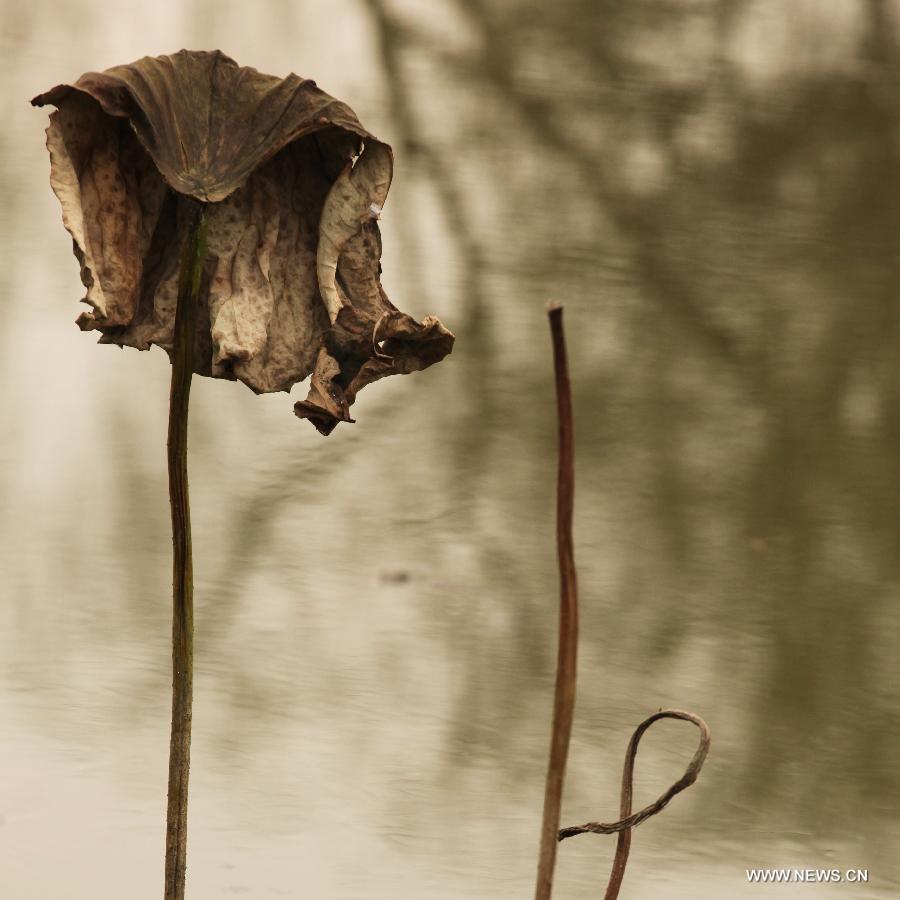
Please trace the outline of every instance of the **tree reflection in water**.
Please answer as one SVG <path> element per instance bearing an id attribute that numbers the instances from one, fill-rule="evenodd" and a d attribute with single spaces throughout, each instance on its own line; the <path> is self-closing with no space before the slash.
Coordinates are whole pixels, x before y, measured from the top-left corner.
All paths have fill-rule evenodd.
<path id="1" fill-rule="evenodd" d="M 468 35 L 463 47 L 447 49 L 439 26 L 379 0 L 369 0 L 402 152 L 440 197 L 461 269 L 462 354 L 458 414 L 440 418 L 455 459 L 444 471 L 469 471 L 468 523 L 476 528 L 479 510 L 515 495 L 517 486 L 538 485 L 516 497 L 515 521 L 547 521 L 546 351 L 540 332 L 539 299 L 563 297 L 583 324 L 574 338 L 582 509 L 603 508 L 634 541 L 621 576 L 595 599 L 606 608 L 592 636 L 603 654 L 624 643 L 641 655 L 636 667 L 648 673 L 666 667 L 693 634 L 711 637 L 718 651 L 707 672 L 720 702 L 746 707 L 738 737 L 740 766 L 720 796 L 752 798 L 757 815 L 769 818 L 781 803 L 807 828 L 898 786 L 891 760 L 898 736 L 885 726 L 896 692 L 887 658 L 896 639 L 880 635 L 896 598 L 900 427 L 896 234 L 900 225 L 897 22 L 883 1 L 862 5 L 851 43 L 830 32 L 824 14 L 805 42 L 801 22 L 790 33 L 796 59 L 774 59 L 778 77 L 759 80 L 733 52 L 761 11 L 746 3 L 504 4 L 465 0 L 452 4 Z M 550 650 L 541 600 L 527 585 L 547 582 L 507 530 L 481 537 L 482 563 L 491 603 L 530 599 L 501 638 L 513 658 L 532 660 L 534 677 L 489 678 L 484 655 L 474 650 L 456 718 L 464 731 L 471 711 L 492 707 L 529 715 L 544 693 Z M 487 749 L 514 760 L 515 730 L 488 732 Z M 530 469 L 502 464 L 513 445 L 527 458 Z M 829 41 L 845 44 L 842 55 L 828 56 Z M 583 554 L 614 552 L 592 541 Z"/>
<path id="2" fill-rule="evenodd" d="M 439 4 L 368 0 L 346 15 L 367 31 L 374 110 L 354 104 L 397 152 L 397 174 L 385 216 L 385 285 L 401 309 L 437 312 L 459 338 L 453 356 L 419 395 L 409 385 L 375 386 L 360 424 L 328 442 L 293 433 L 273 410 L 199 388 L 192 434 L 199 557 L 218 564 L 197 574 L 198 698 L 206 678 L 208 746 L 237 794 L 239 779 L 260 778 L 275 745 L 318 768 L 310 736 L 354 760 L 320 778 L 336 793 L 357 767 L 390 797 L 353 789 L 352 798 L 381 821 L 410 821 L 422 807 L 477 814 L 464 800 L 475 783 L 535 815 L 508 838 L 521 857 L 502 857 L 528 883 L 536 840 L 552 683 L 556 582 L 552 540 L 554 425 L 545 300 L 565 301 L 576 408 L 577 472 L 576 547 L 583 598 L 582 661 L 565 821 L 599 818 L 614 810 L 622 746 L 642 711 L 670 705 L 698 710 L 717 742 L 697 789 L 640 840 L 690 860 L 698 850 L 671 815 L 718 853 L 725 842 L 798 834 L 888 848 L 897 828 L 897 748 L 900 387 L 897 236 L 900 231 L 900 97 L 896 10 L 881 0 L 852 4 L 575 0 L 559 3 L 446 0 Z M 118 437 L 100 460 L 80 431 L 56 465 L 60 494 L 39 498 L 27 483 L 0 482 L 10 513 L 4 532 L 18 640 L 8 662 L 11 682 L 45 699 L 27 706 L 46 728 L 91 741 L 80 699 L 110 732 L 135 733 L 164 715 L 166 618 L 165 505 L 158 506 L 157 432 L 142 430 L 132 390 L 99 383 L 103 404 L 84 406 L 93 442 L 105 426 Z M 311 40 L 290 4 L 274 4 L 284 24 L 265 51 L 284 53 L 301 75 Z M 477 852 L 482 832 L 456 829 L 450 815 L 402 845 L 439 864 L 445 851 L 426 842 L 451 835 Z M 189 31 L 245 60 L 231 24 L 198 8 Z M 667 785 L 693 747 L 656 749 L 648 736 L 643 772 Z M 26 221 L 15 177 L 2 179 L 6 223 Z M 68 247 L 60 246 L 53 305 L 73 289 Z M 132 659 L 95 688 L 99 661 Z M 24 9 L 9 33 L 30 34 Z M 47 403 L 35 392 L 17 414 Z M 103 377 L 131 370 L 113 359 Z M 9 263 L 23 238 L 2 250 Z"/>

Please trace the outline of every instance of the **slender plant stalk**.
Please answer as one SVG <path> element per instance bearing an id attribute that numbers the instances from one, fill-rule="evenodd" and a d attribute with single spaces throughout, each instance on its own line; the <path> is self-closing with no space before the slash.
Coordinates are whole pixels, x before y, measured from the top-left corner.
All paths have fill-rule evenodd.
<path id="1" fill-rule="evenodd" d="M 589 822 L 583 825 L 566 827 L 559 832 L 559 840 L 587 833 L 618 835 L 616 852 L 604 900 L 617 900 L 628 860 L 631 842 L 631 829 L 661 812 L 675 796 L 696 782 L 710 748 L 711 738 L 709 727 L 702 718 L 693 713 L 675 709 L 661 709 L 646 719 L 636 728 L 628 745 L 623 773 L 620 806 L 620 819 L 612 823 Z M 652 803 L 635 813 L 631 813 L 634 767 L 639 743 L 644 733 L 656 722 L 664 719 L 674 719 L 686 721 L 695 725 L 700 731 L 700 741 L 696 751 L 683 775 Z"/>
<path id="2" fill-rule="evenodd" d="M 632 837 L 632 828 L 626 828 L 618 832 L 616 848 L 604 900 L 618 900 L 619 895 L 629 856 Z M 631 815 L 632 807 L 633 774 L 638 741 L 646 728 L 639 728 L 630 741 L 626 758 L 622 780 L 620 800 L 620 819 L 624 819 Z"/>
<path id="3" fill-rule="evenodd" d="M 193 665 L 193 584 L 189 496 L 187 470 L 187 444 L 189 397 L 193 370 L 198 298 L 206 239 L 206 206 L 194 200 L 184 200 L 187 211 L 187 232 L 182 254 L 174 332 L 168 435 L 168 468 L 173 540 L 173 681 L 166 838 L 165 900 L 183 900 L 185 888 L 188 791 L 192 713 Z"/>
<path id="4" fill-rule="evenodd" d="M 557 547 L 560 581 L 559 639 L 549 766 L 546 780 L 535 900 L 550 900 L 557 849 L 562 794 L 575 705 L 578 631 L 578 602 L 572 531 L 574 499 L 574 464 L 572 404 L 561 306 L 553 306 L 548 310 L 553 348 L 558 420 Z"/>

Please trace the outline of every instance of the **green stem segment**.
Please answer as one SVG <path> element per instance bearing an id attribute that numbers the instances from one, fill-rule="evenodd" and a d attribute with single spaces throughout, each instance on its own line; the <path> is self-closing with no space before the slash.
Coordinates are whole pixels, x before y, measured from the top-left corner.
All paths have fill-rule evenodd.
<path id="1" fill-rule="evenodd" d="M 574 714 L 575 700 L 578 628 L 578 602 L 572 531 L 574 500 L 574 444 L 572 402 L 561 306 L 554 306 L 548 311 L 553 348 L 558 420 L 558 455 L 556 536 L 560 581 L 559 639 L 550 756 L 545 789 L 539 860 L 535 900 L 550 900 L 556 858 L 562 794 Z"/>
<path id="2" fill-rule="evenodd" d="M 198 299 L 206 241 L 206 206 L 194 200 L 186 200 L 186 236 L 182 254 L 174 332 L 168 435 L 168 468 L 173 540 L 173 684 L 166 837 L 165 900 L 183 900 L 185 887 L 188 790 L 192 712 L 193 672 L 193 582 L 189 498 L 187 468 L 187 443 L 189 399 L 194 360 Z"/>

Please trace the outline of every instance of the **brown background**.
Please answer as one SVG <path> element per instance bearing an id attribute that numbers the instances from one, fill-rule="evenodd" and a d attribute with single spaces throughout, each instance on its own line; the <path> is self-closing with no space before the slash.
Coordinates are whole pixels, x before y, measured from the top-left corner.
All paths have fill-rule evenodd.
<path id="1" fill-rule="evenodd" d="M 564 823 L 615 816 L 621 758 L 631 727 L 661 705 L 694 709 L 711 723 L 714 749 L 698 784 L 637 832 L 623 898 L 743 898 L 771 891 L 745 882 L 750 866 L 869 867 L 868 888 L 805 886 L 806 896 L 890 897 L 900 888 L 898 782 L 900 387 L 897 241 L 900 230 L 900 9 L 886 2 L 443 2 L 215 3 L 7 2 L 2 5 L 0 174 L 2 423 L 0 450 L 0 877 L 5 898 L 157 897 L 161 880 L 169 689 L 169 536 L 164 454 L 168 372 L 164 355 L 98 347 L 74 326 L 82 286 L 47 178 L 43 113 L 27 101 L 49 85 L 148 54 L 220 47 L 246 66 L 313 77 L 396 149 L 397 173 L 383 219 L 385 287 L 402 310 L 436 313 L 459 337 L 452 357 L 430 371 L 371 387 L 355 408 L 360 421 L 325 440 L 294 418 L 285 396 L 255 397 L 240 385 L 199 378 L 193 394 L 192 447 L 198 649 L 188 884 L 192 898 L 527 898 L 533 886 L 555 646 L 552 383 L 544 301 L 565 302 L 576 399 L 578 485 L 576 539 L 583 598 L 581 679 Z M 637 803 L 653 797 L 680 772 L 693 749 L 693 731 L 667 722 L 649 735 L 638 763 Z M 584 836 L 562 845 L 556 895 L 563 900 L 598 896 L 613 842 Z"/>

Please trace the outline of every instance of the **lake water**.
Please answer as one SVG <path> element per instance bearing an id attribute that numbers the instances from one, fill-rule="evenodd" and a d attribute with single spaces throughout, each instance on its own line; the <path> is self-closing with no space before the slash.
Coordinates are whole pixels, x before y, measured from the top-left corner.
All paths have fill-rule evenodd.
<path id="1" fill-rule="evenodd" d="M 43 112 L 26 101 L 54 84 L 147 54 L 220 47 L 242 63 L 280 76 L 295 70 L 351 104 L 367 127 L 396 147 L 397 172 L 383 220 L 385 288 L 401 310 L 438 315 L 458 336 L 453 356 L 427 372 L 370 386 L 354 408 L 358 422 L 325 439 L 292 415 L 293 396 L 256 397 L 235 382 L 194 380 L 190 458 L 196 577 L 196 676 L 187 887 L 192 900 L 234 896 L 385 900 L 521 899 L 532 896 L 555 661 L 557 584 L 554 543 L 555 426 L 546 300 L 565 302 L 575 396 L 577 452 L 576 550 L 582 596 L 581 677 L 562 824 L 616 818 L 621 762 L 633 726 L 661 706 L 693 709 L 711 724 L 713 748 L 699 782 L 636 832 L 622 899 L 767 897 L 773 889 L 747 883 L 749 867 L 868 869 L 869 883 L 798 886 L 804 897 L 888 898 L 900 893 L 900 554 L 900 41 L 898 4 L 800 0 L 489 2 L 174 3 L 3 2 L 0 160 L 2 439 L 0 446 L 0 885 L 9 900 L 157 898 L 161 890 L 170 696 L 170 534 L 164 451 L 169 369 L 164 355 L 100 347 L 74 326 L 82 285 L 48 180 Z M 690 726 L 663 722 L 646 736 L 637 767 L 636 803 L 647 803 L 680 775 L 696 744 Z M 615 840 L 587 835 L 561 845 L 555 898 L 601 897 Z"/>

